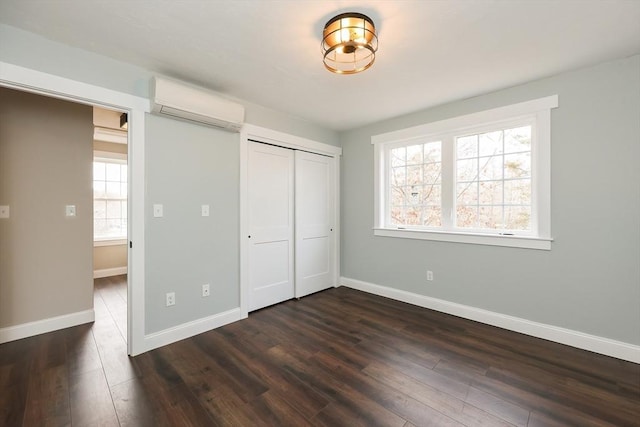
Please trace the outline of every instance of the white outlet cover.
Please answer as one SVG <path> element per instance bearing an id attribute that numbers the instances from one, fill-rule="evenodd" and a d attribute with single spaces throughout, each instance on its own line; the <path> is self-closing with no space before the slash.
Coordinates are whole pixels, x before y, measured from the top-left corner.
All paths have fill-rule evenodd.
<path id="1" fill-rule="evenodd" d="M 210 214 L 210 206 L 208 205 L 202 205 L 201 208 L 201 215 L 204 217 L 208 217 Z"/>
<path id="2" fill-rule="evenodd" d="M 205 284 L 203 285 L 202 286 L 202 297 L 206 297 L 210 296 L 210 286 L 209 284 Z"/>
<path id="3" fill-rule="evenodd" d="M 153 216 L 157 218 L 159 217 L 163 217 L 163 205 L 161 204 L 154 204 L 153 207 Z"/>
<path id="4" fill-rule="evenodd" d="M 74 205 L 66 205 L 65 209 L 65 213 L 66 217 L 75 217 L 76 215 L 76 206 Z"/>
<path id="5" fill-rule="evenodd" d="M 171 292 L 166 294 L 166 307 L 175 305 L 175 292 Z"/>
<path id="6" fill-rule="evenodd" d="M 2 205 L 4 206 L 0 206 L 0 218 L 2 219 L 6 219 L 10 217 L 10 207 L 7 205 Z"/>

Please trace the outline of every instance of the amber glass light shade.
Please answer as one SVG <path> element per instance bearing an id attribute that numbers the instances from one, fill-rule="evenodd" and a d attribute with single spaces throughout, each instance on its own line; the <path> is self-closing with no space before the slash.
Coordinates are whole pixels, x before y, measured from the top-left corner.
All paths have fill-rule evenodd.
<path id="1" fill-rule="evenodd" d="M 373 21 L 365 15 L 358 13 L 351 12 L 338 15 L 328 21 L 323 30 L 322 48 L 324 65 L 329 71 L 340 74 L 354 74 L 368 69 L 374 62 L 378 44 L 377 35 Z"/>

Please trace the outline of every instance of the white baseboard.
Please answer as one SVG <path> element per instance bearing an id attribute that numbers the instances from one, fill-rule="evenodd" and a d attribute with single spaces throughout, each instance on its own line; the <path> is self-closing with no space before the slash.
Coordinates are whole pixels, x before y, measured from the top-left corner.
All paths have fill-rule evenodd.
<path id="1" fill-rule="evenodd" d="M 141 353 L 185 339 L 193 336 L 225 325 L 242 319 L 240 307 L 231 310 L 207 317 L 183 324 L 154 333 L 145 335 L 144 340 L 144 349 Z"/>
<path id="2" fill-rule="evenodd" d="M 491 325 L 532 336 L 636 363 L 640 363 L 640 346 L 588 334 L 551 325 L 545 324 L 469 306 L 443 300 L 358 280 L 341 277 L 341 282 L 344 286 L 441 312 Z"/>
<path id="3" fill-rule="evenodd" d="M 8 327 L 0 328 L 0 344 L 33 336 L 58 330 L 83 324 L 95 321 L 95 314 L 93 309 L 82 311 L 54 317 L 26 323 Z"/>
<path id="4" fill-rule="evenodd" d="M 129 267 L 125 266 L 123 267 L 119 267 L 105 269 L 95 270 L 94 269 L 93 276 L 94 279 L 114 276 L 128 274 L 128 268 Z"/>

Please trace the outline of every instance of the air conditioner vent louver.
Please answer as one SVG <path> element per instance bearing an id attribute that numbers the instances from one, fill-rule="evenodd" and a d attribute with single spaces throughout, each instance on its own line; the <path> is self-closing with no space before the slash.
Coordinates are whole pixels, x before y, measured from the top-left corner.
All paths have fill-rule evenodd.
<path id="1" fill-rule="evenodd" d="M 234 132 L 240 132 L 244 119 L 244 106 L 224 99 L 217 95 L 208 91 L 183 84 L 170 80 L 156 77 L 151 80 L 152 113 L 215 127 Z"/>

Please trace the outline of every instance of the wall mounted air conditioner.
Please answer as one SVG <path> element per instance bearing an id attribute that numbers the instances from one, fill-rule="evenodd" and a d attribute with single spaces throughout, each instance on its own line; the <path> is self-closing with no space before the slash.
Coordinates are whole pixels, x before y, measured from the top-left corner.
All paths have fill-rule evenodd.
<path id="1" fill-rule="evenodd" d="M 161 115 L 212 126 L 234 132 L 240 132 L 244 119 L 244 106 L 225 99 L 205 89 L 198 88 L 160 77 L 154 77 L 151 81 L 151 90 L 152 112 Z"/>

